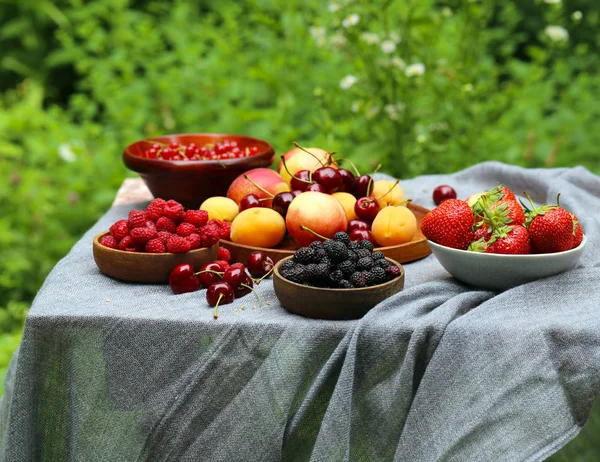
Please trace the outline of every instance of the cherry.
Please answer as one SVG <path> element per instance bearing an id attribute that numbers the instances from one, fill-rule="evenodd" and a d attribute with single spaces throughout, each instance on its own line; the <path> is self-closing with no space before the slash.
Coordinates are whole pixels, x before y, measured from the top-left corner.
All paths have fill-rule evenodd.
<path id="1" fill-rule="evenodd" d="M 354 183 L 353 191 L 353 195 L 358 199 L 369 195 L 371 187 L 372 180 L 370 175 L 362 175 L 355 178 Z"/>
<path id="2" fill-rule="evenodd" d="M 291 192 L 282 192 L 275 195 L 272 201 L 272 209 L 274 210 L 284 217 L 286 216 L 288 208 L 295 197 Z"/>
<path id="3" fill-rule="evenodd" d="M 355 181 L 355 177 L 353 173 L 346 169 L 337 169 L 338 172 L 342 179 L 341 185 L 338 190 L 340 192 L 345 192 L 352 193 L 354 186 Z"/>
<path id="4" fill-rule="evenodd" d="M 222 281 L 228 283 L 235 291 L 239 285 L 245 281 L 245 279 L 243 280 L 244 275 L 247 276 L 246 272 L 240 268 L 235 267 L 233 268 L 229 268 L 223 273 Z"/>
<path id="5" fill-rule="evenodd" d="M 353 219 L 348 222 L 347 232 L 349 233 L 356 229 L 370 230 L 371 227 L 369 223 L 363 220 L 357 219 Z"/>
<path id="6" fill-rule="evenodd" d="M 313 184 L 309 184 L 305 190 L 306 191 L 312 191 L 324 193 L 327 193 L 327 191 L 324 186 L 319 183 L 311 183 Z"/>
<path id="7" fill-rule="evenodd" d="M 206 298 L 209 305 L 215 307 L 213 312 L 213 316 L 216 320 L 218 318 L 217 311 L 219 304 L 225 304 L 232 303 L 235 297 L 234 290 L 228 283 L 224 282 L 215 282 L 208 287 L 206 294 Z"/>
<path id="8" fill-rule="evenodd" d="M 292 190 L 291 192 L 295 199 L 295 197 L 296 197 L 303 192 L 303 191 L 295 189 L 296 190 Z"/>
<path id="9" fill-rule="evenodd" d="M 291 189 L 294 190 L 305 191 L 309 184 L 311 184 L 310 180 L 311 174 L 309 170 L 300 170 L 293 175 L 290 182 Z"/>
<path id="10" fill-rule="evenodd" d="M 195 273 L 193 266 L 190 264 L 186 263 L 179 265 L 172 270 L 169 276 L 169 285 L 174 294 L 179 294 L 196 291 L 200 289 L 201 283 L 198 277 Z"/>
<path id="11" fill-rule="evenodd" d="M 259 199 L 256 195 L 252 194 L 248 194 L 241 199 L 239 206 L 241 211 L 251 208 L 257 207 L 261 207 L 262 205 L 261 201 Z"/>
<path id="12" fill-rule="evenodd" d="M 371 232 L 372 231 L 361 229 L 354 229 L 349 235 L 350 240 L 352 241 L 356 241 L 367 240 L 374 244 L 374 245 L 378 245 L 377 244 Z"/>
<path id="13" fill-rule="evenodd" d="M 253 281 L 247 273 L 243 272 L 243 274 L 240 279 L 240 284 L 234 290 L 236 297 L 241 297 L 247 294 L 253 290 Z"/>
<path id="14" fill-rule="evenodd" d="M 447 185 L 440 185 L 434 189 L 433 194 L 433 199 L 435 204 L 438 205 L 444 201 L 448 199 L 456 199 L 457 195 L 455 190 L 451 186 Z"/>
<path id="15" fill-rule="evenodd" d="M 337 191 L 342 183 L 342 177 L 339 173 L 338 170 L 331 167 L 323 167 L 316 169 L 312 176 L 313 180 L 322 185 L 325 189 L 327 193 L 332 193 Z"/>
<path id="16" fill-rule="evenodd" d="M 223 268 L 219 263 L 213 262 L 209 262 L 202 266 L 200 271 L 197 276 L 204 287 L 208 287 L 213 284 L 221 280 L 221 275 L 216 273 L 223 273 Z"/>
<path id="17" fill-rule="evenodd" d="M 359 218 L 369 222 L 373 221 L 380 210 L 380 206 L 375 198 L 371 196 L 366 196 L 358 199 L 354 206 L 354 210 L 356 214 Z"/>
<path id="18" fill-rule="evenodd" d="M 263 277 L 271 271 L 274 265 L 272 258 L 260 251 L 255 251 L 250 254 L 246 265 L 252 277 L 259 278 Z"/>

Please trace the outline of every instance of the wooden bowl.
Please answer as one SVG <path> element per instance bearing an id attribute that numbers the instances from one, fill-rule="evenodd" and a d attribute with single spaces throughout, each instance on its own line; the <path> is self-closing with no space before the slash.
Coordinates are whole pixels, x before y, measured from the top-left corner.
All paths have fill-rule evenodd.
<path id="1" fill-rule="evenodd" d="M 214 196 L 225 196 L 230 185 L 239 175 L 253 168 L 269 167 L 273 162 L 275 155 L 273 147 L 266 141 L 250 137 L 238 135 L 204 133 L 206 134 L 186 134 L 168 135 L 141 140 L 127 146 L 123 153 L 123 162 L 130 169 L 139 174 L 155 198 L 171 199 L 179 201 L 185 208 L 198 208 L 205 199 Z M 188 144 L 193 142 L 198 146 L 209 144 L 215 144 L 224 140 L 235 141 L 241 149 L 256 146 L 259 150 L 258 154 L 238 159 L 182 161 L 144 158 L 143 153 L 154 142 Z"/>
<path id="2" fill-rule="evenodd" d="M 109 232 L 105 232 L 96 236 L 93 241 L 93 253 L 95 261 L 102 273 L 116 279 L 129 282 L 148 283 L 167 283 L 171 271 L 180 264 L 188 263 L 199 269 L 204 264 L 217 259 L 218 249 L 217 244 L 209 248 L 202 248 L 179 254 L 167 253 L 154 254 L 135 252 L 128 252 L 109 248 L 100 244 L 100 239 Z"/>
<path id="3" fill-rule="evenodd" d="M 273 278 L 275 293 L 283 307 L 290 312 L 307 317 L 313 318 L 334 320 L 353 319 L 361 318 L 372 308 L 387 298 L 403 289 L 405 272 L 402 266 L 397 262 L 389 258 L 387 260 L 401 268 L 401 276 L 380 285 L 362 288 L 342 289 L 318 288 L 295 283 L 282 277 L 279 270 L 284 261 L 292 257 L 286 257 L 278 262 L 274 267 Z"/>
<path id="4" fill-rule="evenodd" d="M 430 211 L 427 209 L 417 205 L 409 204 L 408 207 L 414 214 L 417 219 L 417 232 L 413 239 L 407 243 L 395 246 L 381 247 L 375 249 L 383 252 L 385 256 L 401 263 L 407 263 L 428 256 L 431 252 L 426 239 L 420 230 L 422 218 Z M 250 254 L 255 251 L 261 251 L 272 258 L 275 263 L 293 254 L 298 247 L 291 239 L 287 238 L 275 248 L 263 248 L 238 244 L 228 240 L 221 240 L 221 246 L 227 248 L 231 253 L 233 261 L 246 262 Z"/>

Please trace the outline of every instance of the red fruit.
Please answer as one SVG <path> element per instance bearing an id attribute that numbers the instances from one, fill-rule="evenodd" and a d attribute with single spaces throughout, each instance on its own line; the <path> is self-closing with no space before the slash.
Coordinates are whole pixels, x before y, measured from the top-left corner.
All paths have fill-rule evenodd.
<path id="1" fill-rule="evenodd" d="M 582 228 L 578 219 L 574 214 L 570 214 L 573 220 L 574 225 L 575 227 L 573 239 L 572 248 L 578 247 L 581 243 L 583 239 L 583 235 L 584 235 Z"/>
<path id="2" fill-rule="evenodd" d="M 509 254 L 531 254 L 531 247 L 529 238 L 529 234 L 524 226 L 518 224 L 517 226 L 505 228 L 509 231 L 501 232 L 498 236 L 494 236 L 487 247 L 486 253 Z"/>
<path id="3" fill-rule="evenodd" d="M 421 229 L 426 238 L 436 243 L 449 247 L 465 250 L 473 240 L 474 235 L 472 228 L 474 221 L 474 216 L 473 212 L 466 201 L 454 199 L 448 199 L 424 216 L 421 225 Z"/>
<path id="4" fill-rule="evenodd" d="M 118 247 L 119 250 L 125 250 L 134 246 L 131 236 L 127 235 L 119 242 Z"/>
<path id="5" fill-rule="evenodd" d="M 272 258 L 260 251 L 255 251 L 250 254 L 248 258 L 247 265 L 248 270 L 252 277 L 259 278 L 263 277 L 271 271 L 274 265 Z"/>
<path id="6" fill-rule="evenodd" d="M 145 251 L 148 253 L 165 253 L 166 249 L 165 245 L 160 238 L 155 238 L 148 241 L 145 246 Z"/>
<path id="7" fill-rule="evenodd" d="M 100 243 L 104 246 L 109 248 L 116 249 L 118 244 L 117 240 L 114 236 L 110 235 L 106 235 L 101 238 Z"/>
<path id="8" fill-rule="evenodd" d="M 338 171 L 338 170 L 331 167 L 325 166 L 327 167 L 322 167 L 315 170 L 312 176 L 312 180 L 322 185 L 325 189 L 327 193 L 332 193 L 338 190 L 342 183 L 342 177 Z"/>
<path id="9" fill-rule="evenodd" d="M 237 262 L 239 263 L 234 263 L 229 266 L 231 268 L 238 268 L 244 271 L 246 270 L 245 264 Z"/>
<path id="10" fill-rule="evenodd" d="M 165 231 L 159 231 L 157 234 L 157 238 L 161 240 L 161 241 L 165 246 L 172 235 L 172 233 Z"/>
<path id="11" fill-rule="evenodd" d="M 300 170 L 293 175 L 290 181 L 290 186 L 292 190 L 298 190 L 304 192 L 309 185 L 312 184 L 310 181 L 311 174 L 309 170 Z"/>
<path id="12" fill-rule="evenodd" d="M 186 238 L 176 235 L 172 235 L 167 244 L 167 248 L 168 252 L 173 253 L 184 253 L 188 252 L 191 248 L 189 241 Z"/>
<path id="13" fill-rule="evenodd" d="M 434 189 L 433 194 L 433 199 L 435 204 L 437 205 L 441 204 L 444 200 L 451 199 L 456 199 L 457 195 L 455 190 L 451 186 L 447 185 L 440 185 Z"/>
<path id="14" fill-rule="evenodd" d="M 220 234 L 221 230 L 217 225 L 213 224 L 208 224 L 198 230 L 198 234 L 199 234 L 202 240 L 202 247 L 210 247 L 218 242 L 220 238 Z"/>
<path id="15" fill-rule="evenodd" d="M 272 209 L 277 212 L 285 218 L 288 209 L 291 203 L 295 197 L 291 192 L 282 192 L 275 195 L 272 202 Z"/>
<path id="16" fill-rule="evenodd" d="M 165 231 L 171 233 L 171 234 L 176 232 L 176 225 L 174 221 L 169 218 L 165 217 L 161 217 L 157 220 L 156 225 L 157 232 L 158 231 Z"/>
<path id="17" fill-rule="evenodd" d="M 473 241 L 477 241 L 480 239 L 484 239 L 482 240 L 487 241 L 491 238 L 492 233 L 487 226 L 482 226 L 475 229 Z"/>
<path id="18" fill-rule="evenodd" d="M 186 222 L 182 222 L 182 223 L 178 225 L 176 230 L 177 234 L 183 237 L 186 237 L 194 233 L 196 233 L 197 229 L 193 224 Z"/>
<path id="19" fill-rule="evenodd" d="M 368 196 L 372 189 L 372 179 L 370 175 L 362 175 L 354 178 L 354 184 L 352 193 L 357 199 Z"/>
<path id="20" fill-rule="evenodd" d="M 164 208 L 166 204 L 165 200 L 160 198 L 156 198 L 146 207 L 146 215 L 147 219 L 156 222 L 163 214 Z"/>
<path id="21" fill-rule="evenodd" d="M 362 229 L 358 228 L 353 230 L 353 231 L 349 233 L 349 237 L 351 241 L 355 241 L 359 242 L 363 240 L 365 240 L 369 241 L 375 245 L 377 245 L 377 244 L 370 230 Z"/>
<path id="22" fill-rule="evenodd" d="M 224 270 L 218 263 L 210 262 L 203 265 L 198 275 L 201 282 L 204 287 L 208 287 L 214 283 L 220 281 L 222 274 Z"/>
<path id="23" fill-rule="evenodd" d="M 214 263 L 215 263 L 221 267 L 221 271 L 225 271 L 229 268 L 229 264 L 227 261 L 223 260 L 215 260 Z"/>
<path id="24" fill-rule="evenodd" d="M 194 250 L 200 248 L 202 244 L 202 239 L 199 234 L 195 233 L 193 233 L 186 237 L 186 238 L 190 244 L 190 250 Z"/>
<path id="25" fill-rule="evenodd" d="M 163 215 L 169 218 L 175 222 L 175 223 L 179 223 L 183 221 L 184 215 L 184 209 L 182 205 L 178 202 L 174 200 L 168 200 L 165 205 Z"/>
<path id="26" fill-rule="evenodd" d="M 508 200 L 517 201 L 517 200 L 514 194 L 509 189 L 505 187 L 500 185 L 500 189 L 501 199 L 506 200 Z"/>
<path id="27" fill-rule="evenodd" d="M 114 236 L 117 241 L 120 241 L 129 234 L 128 220 L 121 219 L 114 223 L 109 229 L 111 235 Z"/>
<path id="28" fill-rule="evenodd" d="M 527 219 L 521 205 L 517 201 L 511 200 L 505 200 L 503 199 L 491 204 L 489 208 L 493 212 L 499 214 L 505 225 L 523 225 Z"/>
<path id="29" fill-rule="evenodd" d="M 370 230 L 371 227 L 369 223 L 365 221 L 358 219 L 353 219 L 348 222 L 347 232 L 350 233 L 355 229 L 359 229 Z"/>
<path id="30" fill-rule="evenodd" d="M 145 245 L 148 241 L 157 237 L 157 233 L 156 229 L 151 228 L 147 227 L 138 227 L 131 230 L 130 234 L 132 241 L 135 246 Z"/>
<path id="31" fill-rule="evenodd" d="M 128 219 L 128 226 L 130 230 L 139 227 L 146 227 L 146 222 L 147 220 L 145 212 L 141 210 L 133 210 L 129 212 Z"/>
<path id="32" fill-rule="evenodd" d="M 218 260 L 223 260 L 229 263 L 231 260 L 231 254 L 228 248 L 220 247 L 218 249 Z"/>
<path id="33" fill-rule="evenodd" d="M 256 195 L 252 194 L 248 194 L 241 199 L 239 206 L 240 212 L 247 209 L 257 207 L 262 207 L 262 203 Z"/>
<path id="34" fill-rule="evenodd" d="M 227 283 L 236 291 L 239 285 L 246 282 L 247 274 L 246 272 L 237 268 L 229 268 L 223 273 L 222 281 Z"/>
<path id="35" fill-rule="evenodd" d="M 356 214 L 359 218 L 369 222 L 372 222 L 375 218 L 380 210 L 381 209 L 377 201 L 374 197 L 370 196 L 359 198 L 354 205 L 354 210 Z"/>
<path id="36" fill-rule="evenodd" d="M 249 275 L 244 271 L 240 279 L 240 284 L 234 289 L 235 297 L 239 298 L 247 294 L 253 290 L 253 282 Z"/>
<path id="37" fill-rule="evenodd" d="M 213 316 L 216 320 L 218 318 L 217 311 L 218 306 L 224 304 L 232 303 L 235 297 L 234 292 L 231 286 L 224 282 L 216 282 L 207 288 L 206 297 L 208 304 L 215 307 L 215 310 L 213 312 Z"/>
<path id="38" fill-rule="evenodd" d="M 345 192 L 352 193 L 355 181 L 355 177 L 353 173 L 349 170 L 340 168 L 338 171 L 342 179 L 341 185 L 338 190 L 340 192 Z"/>
<path id="39" fill-rule="evenodd" d="M 222 224 L 220 228 L 221 232 L 220 233 L 220 238 L 223 239 L 230 240 L 231 227 L 231 223 L 227 222 L 222 222 Z"/>
<path id="40" fill-rule="evenodd" d="M 180 264 L 171 271 L 169 278 L 169 285 L 174 293 L 178 294 L 196 291 L 200 289 L 201 285 L 200 281 L 195 273 L 192 264 Z"/>
<path id="41" fill-rule="evenodd" d="M 310 183 L 305 189 L 305 191 L 312 191 L 316 192 L 327 193 L 327 192 L 324 186 L 318 183 Z"/>
<path id="42" fill-rule="evenodd" d="M 201 227 L 207 224 L 208 220 L 208 213 L 204 210 L 187 210 L 185 213 L 185 221 L 197 227 Z"/>
<path id="43" fill-rule="evenodd" d="M 401 271 L 399 267 L 395 265 L 391 265 L 386 269 L 386 273 L 389 281 L 401 275 Z"/>
<path id="44" fill-rule="evenodd" d="M 544 207 L 537 209 L 537 213 L 531 221 L 528 228 L 532 246 L 535 253 L 549 253 L 566 251 L 572 248 L 574 241 L 576 225 L 574 225 L 574 220 L 569 212 L 562 208 L 557 206 L 551 207 L 544 210 Z"/>

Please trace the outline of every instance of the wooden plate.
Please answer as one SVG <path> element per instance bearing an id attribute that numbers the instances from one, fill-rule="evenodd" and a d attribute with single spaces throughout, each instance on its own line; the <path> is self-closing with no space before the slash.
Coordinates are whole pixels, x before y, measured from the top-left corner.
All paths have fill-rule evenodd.
<path id="1" fill-rule="evenodd" d="M 113 278 L 129 282 L 152 283 L 167 283 L 171 272 L 178 264 L 189 263 L 198 269 L 204 264 L 217 259 L 218 249 L 217 244 L 209 248 L 202 248 L 179 254 L 168 253 L 154 254 L 122 251 L 109 248 L 100 244 L 100 239 L 109 232 L 105 232 L 96 236 L 93 241 L 93 253 L 96 264 L 104 274 Z"/>
<path id="2" fill-rule="evenodd" d="M 273 280 L 275 293 L 283 307 L 290 312 L 307 317 L 313 318 L 334 320 L 355 319 L 362 317 L 373 307 L 387 298 L 403 289 L 405 271 L 399 263 L 389 258 L 388 261 L 400 267 L 402 273 L 399 277 L 380 285 L 362 288 L 344 289 L 333 289 L 312 287 L 296 283 L 283 278 L 279 272 L 279 269 L 285 260 L 292 257 L 286 257 L 278 262 L 274 267 Z"/>
<path id="3" fill-rule="evenodd" d="M 414 238 L 410 242 L 400 245 L 376 248 L 376 250 L 382 251 L 387 257 L 401 263 L 407 263 L 425 257 L 431 253 L 426 239 L 423 235 L 420 229 L 421 222 L 423 218 L 430 210 L 417 205 L 409 204 L 408 207 L 414 214 L 417 219 L 417 232 Z M 221 246 L 230 250 L 232 257 L 232 261 L 246 262 L 250 254 L 255 251 L 261 251 L 268 255 L 276 262 L 293 254 L 297 248 L 296 244 L 287 237 L 280 245 L 275 248 L 263 248 L 239 244 L 226 240 L 220 240 Z"/>

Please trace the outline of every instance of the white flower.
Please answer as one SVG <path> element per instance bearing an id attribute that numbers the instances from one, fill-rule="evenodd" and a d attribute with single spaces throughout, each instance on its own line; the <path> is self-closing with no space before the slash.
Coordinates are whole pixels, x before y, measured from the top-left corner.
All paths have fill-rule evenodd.
<path id="1" fill-rule="evenodd" d="M 394 52 L 396 48 L 396 43 L 390 40 L 386 40 L 382 42 L 381 47 L 382 51 L 385 53 L 389 54 Z"/>
<path id="2" fill-rule="evenodd" d="M 331 39 L 331 43 L 334 47 L 338 48 L 342 48 L 346 45 L 347 41 L 346 37 L 343 34 L 339 33 L 334 35 Z"/>
<path id="3" fill-rule="evenodd" d="M 406 106 L 402 103 L 398 103 L 396 104 L 389 104 L 384 107 L 384 111 L 387 113 L 388 117 L 392 120 L 398 120 L 399 116 L 399 113 L 404 111 Z"/>
<path id="4" fill-rule="evenodd" d="M 377 33 L 365 32 L 361 34 L 361 40 L 370 45 L 371 45 L 379 43 L 380 39 Z"/>
<path id="5" fill-rule="evenodd" d="M 568 31 L 564 28 L 560 26 L 554 25 L 550 25 L 545 28 L 545 32 L 549 37 L 552 41 L 564 41 L 568 40 L 569 36 Z"/>
<path id="6" fill-rule="evenodd" d="M 391 60 L 391 65 L 396 68 L 401 70 L 405 69 L 406 65 L 405 61 L 402 59 L 396 56 L 393 56 Z"/>
<path id="7" fill-rule="evenodd" d="M 328 10 L 332 13 L 333 13 L 337 12 L 340 8 L 340 5 L 334 2 L 330 2 L 328 6 Z"/>
<path id="8" fill-rule="evenodd" d="M 350 88 L 355 84 L 356 84 L 358 80 L 355 76 L 351 75 L 346 75 L 340 82 L 340 87 L 345 90 Z"/>
<path id="9" fill-rule="evenodd" d="M 474 89 L 473 85 L 471 83 L 467 83 L 462 86 L 462 91 L 466 93 L 469 93 L 473 91 Z"/>
<path id="10" fill-rule="evenodd" d="M 580 22 L 583 17 L 583 15 L 581 11 L 577 10 L 572 13 L 572 18 L 573 20 L 578 22 L 579 20 Z"/>
<path id="11" fill-rule="evenodd" d="M 353 102 L 351 107 L 351 111 L 354 113 L 358 113 L 362 107 L 364 103 L 362 100 L 358 100 Z"/>
<path id="12" fill-rule="evenodd" d="M 411 77 L 423 75 L 425 71 L 425 68 L 424 64 L 420 63 L 415 63 L 410 65 L 406 68 L 405 73 L 407 77 Z"/>
<path id="13" fill-rule="evenodd" d="M 319 27 L 311 26 L 309 29 L 311 35 L 319 47 L 323 46 L 325 44 L 326 30 L 324 27 Z"/>
<path id="14" fill-rule="evenodd" d="M 348 16 L 342 21 L 342 25 L 346 28 L 348 28 L 356 25 L 359 23 L 360 17 L 358 14 L 352 14 Z"/>
<path id="15" fill-rule="evenodd" d="M 366 114 L 367 119 L 371 119 L 375 117 L 380 111 L 380 107 L 378 106 L 372 106 L 366 111 L 365 116 Z"/>
<path id="16" fill-rule="evenodd" d="M 64 143 L 60 145 L 59 144 L 58 153 L 59 151 L 59 156 L 65 161 L 70 163 L 76 160 L 76 156 L 71 147 L 68 143 Z"/>
<path id="17" fill-rule="evenodd" d="M 390 32 L 389 35 L 389 40 L 390 40 L 397 44 L 401 42 L 402 39 L 401 38 L 396 32 Z"/>
<path id="18" fill-rule="evenodd" d="M 545 0 L 543 1 L 547 4 L 557 4 L 561 3 L 562 0 Z"/>
<path id="19" fill-rule="evenodd" d="M 449 17 L 453 16 L 453 12 L 451 8 L 447 7 L 444 7 L 442 10 L 442 15 L 445 17 Z"/>

